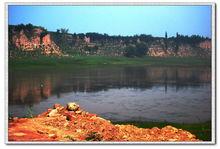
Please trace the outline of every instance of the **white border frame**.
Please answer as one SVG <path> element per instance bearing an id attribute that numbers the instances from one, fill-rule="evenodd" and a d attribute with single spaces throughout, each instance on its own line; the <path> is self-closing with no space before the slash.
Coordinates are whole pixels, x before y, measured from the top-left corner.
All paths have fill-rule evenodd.
<path id="1" fill-rule="evenodd" d="M 105 145 L 114 144 L 130 144 L 134 145 L 136 144 L 140 145 L 147 144 L 147 145 L 152 144 L 166 145 L 170 144 L 175 145 L 181 144 L 188 145 L 200 145 L 209 144 L 213 145 L 216 144 L 216 132 L 217 134 L 216 125 L 216 71 L 216 4 L 213 2 L 112 2 L 58 2 L 5 2 L 5 51 L 6 49 L 5 56 L 5 100 L 6 98 L 5 105 L 5 144 L 9 144 L 7 145 L 14 144 L 39 144 L 37 145 L 44 144 L 56 144 L 60 145 L 77 144 L 101 144 Z M 212 64 L 211 68 L 212 78 L 212 85 L 211 83 L 212 91 L 212 106 L 211 104 L 212 110 L 211 112 L 212 116 L 212 121 L 211 119 L 212 125 L 212 136 L 211 134 L 212 139 L 211 141 L 195 142 L 39 142 L 18 142 L 8 141 L 8 6 L 10 5 L 52 5 L 67 6 L 71 5 L 76 6 L 145 6 L 152 6 L 156 5 L 169 6 L 182 6 L 180 5 L 188 6 L 201 5 L 201 6 L 205 5 L 209 5 L 212 6 L 212 19 L 210 23 L 211 23 L 212 29 L 211 33 L 212 49 Z"/>

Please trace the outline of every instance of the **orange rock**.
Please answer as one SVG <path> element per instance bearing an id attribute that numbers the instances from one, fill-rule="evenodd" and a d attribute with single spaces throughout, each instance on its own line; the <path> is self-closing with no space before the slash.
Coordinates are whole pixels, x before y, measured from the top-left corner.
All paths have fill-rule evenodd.
<path id="1" fill-rule="evenodd" d="M 62 55 L 62 51 L 55 43 L 52 39 L 50 35 L 51 34 L 46 34 L 45 36 L 41 37 L 43 30 L 39 28 L 36 28 L 31 31 L 31 32 L 24 30 L 22 30 L 19 32 L 14 31 L 14 33 L 12 37 L 12 44 L 19 49 L 23 51 L 33 51 L 39 49 L 43 50 L 41 52 L 41 53 L 47 55 L 51 55 L 51 54 L 55 55 L 60 56 Z M 41 41 L 42 39 L 42 43 Z"/>
<path id="2" fill-rule="evenodd" d="M 138 128 L 132 125 L 114 125 L 109 121 L 90 113 L 78 114 L 73 111 L 69 111 L 65 108 L 59 104 L 55 104 L 53 110 L 49 109 L 45 112 L 33 118 L 19 118 L 10 120 L 9 123 L 8 134 L 9 132 L 9 141 L 86 141 L 84 140 L 91 141 L 170 141 L 174 142 L 179 141 L 199 141 L 196 136 L 187 131 L 170 126 L 167 126 L 161 129 L 156 127 L 149 129 Z M 56 114 L 51 117 L 48 117 L 48 113 L 56 109 Z"/>
<path id="3" fill-rule="evenodd" d="M 42 43 L 46 46 L 51 44 L 52 43 L 51 40 L 50 34 L 45 35 L 42 39 Z"/>

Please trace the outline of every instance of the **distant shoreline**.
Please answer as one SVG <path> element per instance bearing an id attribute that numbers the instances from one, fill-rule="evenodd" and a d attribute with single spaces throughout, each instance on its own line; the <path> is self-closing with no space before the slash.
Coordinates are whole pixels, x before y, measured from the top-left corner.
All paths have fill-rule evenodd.
<path id="1" fill-rule="evenodd" d="M 195 67 L 199 66 L 197 67 L 203 66 L 212 68 L 211 67 L 211 59 L 207 58 L 187 57 L 151 57 L 147 56 L 140 58 L 136 57 L 134 58 L 120 57 L 98 56 L 85 56 L 63 57 L 48 57 L 44 56 L 46 57 L 31 58 L 27 57 L 28 58 L 23 58 L 9 59 L 9 69 L 23 69 L 44 68 L 61 68 L 76 67 L 97 66 L 118 66 L 122 65 L 135 66 L 175 66 L 184 67 L 184 66 L 191 67 L 189 66 Z"/>

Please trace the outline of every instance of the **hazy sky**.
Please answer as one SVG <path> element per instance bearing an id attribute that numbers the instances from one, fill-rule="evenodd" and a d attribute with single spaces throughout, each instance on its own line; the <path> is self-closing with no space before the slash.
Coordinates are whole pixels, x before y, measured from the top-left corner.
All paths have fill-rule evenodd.
<path id="1" fill-rule="evenodd" d="M 193 34 L 211 37 L 211 6 L 21 6 L 9 5 L 9 24 L 22 24 L 32 23 L 33 25 L 42 26 L 51 31 L 55 31 L 59 28 L 68 28 L 70 33 L 82 33 L 91 32 L 106 33 L 110 35 L 125 35 L 146 34 L 150 34 L 154 36 L 164 36 L 166 30 L 169 36 L 175 36 L 176 32 L 185 35 L 193 35 Z"/>

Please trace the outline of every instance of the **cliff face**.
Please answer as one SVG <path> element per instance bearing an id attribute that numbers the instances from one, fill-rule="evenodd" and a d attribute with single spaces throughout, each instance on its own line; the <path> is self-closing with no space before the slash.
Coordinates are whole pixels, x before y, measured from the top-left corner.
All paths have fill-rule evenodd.
<path id="1" fill-rule="evenodd" d="M 50 34 L 46 32 L 43 29 L 39 28 L 34 28 L 30 30 L 23 29 L 19 30 L 15 29 L 17 28 L 13 28 L 9 31 L 13 34 L 9 35 L 9 45 L 11 45 L 18 49 L 19 50 L 27 52 L 40 50 L 41 54 L 46 55 L 53 55 L 60 56 L 62 55 L 62 51 L 51 38 Z"/>
<path id="2" fill-rule="evenodd" d="M 90 55 L 109 56 L 119 56 L 138 57 L 146 55 L 156 57 L 166 57 L 170 56 L 185 57 L 191 56 L 200 57 L 211 57 L 211 39 L 198 36 L 188 36 L 178 35 L 175 37 L 166 38 L 160 37 L 153 37 L 150 35 L 121 36 L 110 36 L 106 34 L 91 33 L 81 34 L 70 34 L 66 32 L 47 32 L 44 28 L 30 25 L 25 25 L 9 26 L 9 50 L 9 55 L 10 57 L 22 55 L 22 53 L 41 52 L 39 53 L 48 56 L 52 55 L 59 56 Z"/>
<path id="3" fill-rule="evenodd" d="M 180 57 L 196 56 L 203 57 L 207 57 L 211 56 L 211 40 L 205 40 L 201 42 L 199 42 L 193 45 L 191 44 L 183 43 L 181 44 L 177 47 L 171 43 L 168 44 L 168 48 L 166 49 L 163 43 L 163 42 L 155 44 L 150 45 L 149 49 L 147 53 L 147 55 L 157 57 L 177 56 Z"/>
<path id="4" fill-rule="evenodd" d="M 130 49 L 130 56 L 133 57 L 141 55 L 143 56 L 146 55 L 156 57 L 167 57 L 169 56 L 186 57 L 192 56 L 197 57 L 211 57 L 211 39 L 200 37 L 190 37 L 186 36 L 178 37 L 172 37 L 166 39 L 162 37 L 148 37 L 148 36 L 141 38 L 141 36 L 113 36 L 103 35 L 95 33 L 81 34 L 72 34 L 52 33 L 52 35 L 60 46 L 67 47 L 64 49 L 68 49 L 67 53 L 71 54 L 90 55 L 114 56 L 126 56 Z"/>

